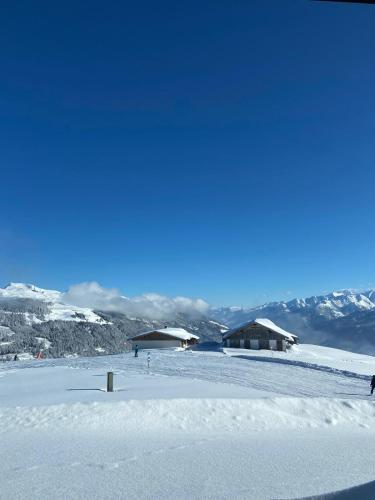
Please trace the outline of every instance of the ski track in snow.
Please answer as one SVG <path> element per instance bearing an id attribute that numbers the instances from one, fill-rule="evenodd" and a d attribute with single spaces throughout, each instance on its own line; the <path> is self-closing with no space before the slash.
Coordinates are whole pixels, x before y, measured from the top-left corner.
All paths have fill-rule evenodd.
<path id="1" fill-rule="evenodd" d="M 370 372 L 368 376 L 345 370 L 340 370 L 322 365 L 292 361 L 286 361 L 269 358 L 249 357 L 244 359 L 226 356 L 221 353 L 191 352 L 158 351 L 152 353 L 150 374 L 169 377 L 179 377 L 217 383 L 221 383 L 267 391 L 277 395 L 300 397 L 335 397 L 368 399 L 369 392 L 368 388 Z M 12 363 L 12 372 L 17 369 L 53 367 L 68 367 L 72 369 L 89 370 L 114 371 L 125 380 L 130 377 L 147 373 L 145 365 L 146 361 L 146 351 L 142 351 L 139 358 L 134 358 L 131 353 L 126 354 L 93 358 L 79 358 L 48 360 L 40 362 L 35 361 L 18 363 Z M 0 377 L 7 373 L 11 373 L 9 369 L 0 365 Z"/>

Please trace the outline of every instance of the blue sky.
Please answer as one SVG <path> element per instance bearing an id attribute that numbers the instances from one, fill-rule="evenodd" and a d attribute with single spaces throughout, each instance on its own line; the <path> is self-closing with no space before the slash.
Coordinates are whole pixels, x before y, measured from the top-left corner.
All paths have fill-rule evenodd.
<path id="1" fill-rule="evenodd" d="M 251 305 L 275 299 L 309 295 L 338 288 L 374 286 L 375 128 L 375 7 L 291 0 L 209 1 L 201 2 L 62 2 L 24 2 L 5 5 L 0 20 L 0 165 L 1 171 L 0 282 L 25 281 L 44 287 L 64 289 L 74 283 L 96 280 L 106 287 L 117 287 L 130 296 L 152 290 L 163 294 L 202 297 L 212 303 Z"/>

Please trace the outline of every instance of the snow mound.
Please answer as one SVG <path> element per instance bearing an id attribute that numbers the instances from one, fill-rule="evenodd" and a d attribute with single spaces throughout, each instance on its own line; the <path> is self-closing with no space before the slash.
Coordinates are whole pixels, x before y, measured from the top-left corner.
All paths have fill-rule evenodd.
<path id="1" fill-rule="evenodd" d="M 268 399 L 189 399 L 141 400 L 122 401 L 114 403 L 66 404 L 37 407 L 26 407 L 4 408 L 0 410 L 1 429 L 0 435 L 20 429 L 49 430 L 53 431 L 62 428 L 67 430 L 98 430 L 107 425 L 120 431 L 137 432 L 141 423 L 145 433 L 167 433 L 193 430 L 197 433 L 240 431 L 242 433 L 287 429 L 294 430 L 339 426 L 366 428 L 373 427 L 375 423 L 375 402 L 359 400 L 346 400 L 322 398 L 272 398 Z"/>

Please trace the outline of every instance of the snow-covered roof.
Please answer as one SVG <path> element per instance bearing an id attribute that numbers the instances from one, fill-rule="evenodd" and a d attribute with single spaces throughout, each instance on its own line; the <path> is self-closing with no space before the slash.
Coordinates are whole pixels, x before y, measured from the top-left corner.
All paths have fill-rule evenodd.
<path id="1" fill-rule="evenodd" d="M 273 331 L 278 333 L 287 339 L 292 341 L 296 338 L 298 338 L 298 336 L 286 331 L 279 327 L 274 323 L 270 320 L 266 318 L 256 318 L 256 319 L 239 327 L 237 327 L 231 330 L 224 335 L 223 339 L 230 337 L 234 333 L 246 326 L 249 326 L 253 324 L 257 324 L 265 327 Z"/>
<path id="2" fill-rule="evenodd" d="M 135 339 L 155 332 L 163 334 L 171 337 L 178 338 L 182 340 L 199 339 L 199 337 L 189 332 L 182 328 L 175 328 L 165 327 L 167 328 L 153 329 L 149 331 L 143 332 L 132 337 L 132 339 Z"/>

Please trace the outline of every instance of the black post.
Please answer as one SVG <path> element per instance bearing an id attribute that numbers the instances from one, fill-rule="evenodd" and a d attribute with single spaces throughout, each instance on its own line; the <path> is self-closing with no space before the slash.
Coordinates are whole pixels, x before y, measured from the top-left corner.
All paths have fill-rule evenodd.
<path id="1" fill-rule="evenodd" d="M 107 372 L 107 392 L 113 392 L 113 372 Z"/>

